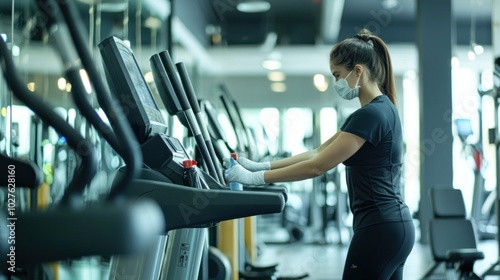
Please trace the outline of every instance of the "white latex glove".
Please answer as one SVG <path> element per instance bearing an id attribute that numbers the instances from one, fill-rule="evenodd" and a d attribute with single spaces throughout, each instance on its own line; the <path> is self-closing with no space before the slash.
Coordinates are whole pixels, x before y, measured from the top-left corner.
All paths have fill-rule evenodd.
<path id="1" fill-rule="evenodd" d="M 239 157 L 237 161 L 246 169 L 252 172 L 267 170 L 271 170 L 270 162 L 256 162 L 248 159 L 244 157 Z M 224 158 L 225 167 L 227 167 L 231 166 L 230 163 L 230 159 L 233 159 L 231 158 L 226 158 L 225 160 Z"/>
<path id="2" fill-rule="evenodd" d="M 270 170 L 271 166 L 270 167 L 270 162 L 256 162 L 248 159 L 244 157 L 240 157 L 239 159 L 238 157 L 238 162 L 246 169 L 253 172 L 258 171 L 266 170 Z"/>
<path id="3" fill-rule="evenodd" d="M 264 171 L 252 172 L 246 169 L 233 159 L 232 158 L 229 160 L 233 161 L 234 166 L 230 168 L 225 171 L 225 175 L 226 181 L 231 182 L 237 182 L 241 183 L 245 185 L 261 185 L 265 184 L 264 177 Z"/>

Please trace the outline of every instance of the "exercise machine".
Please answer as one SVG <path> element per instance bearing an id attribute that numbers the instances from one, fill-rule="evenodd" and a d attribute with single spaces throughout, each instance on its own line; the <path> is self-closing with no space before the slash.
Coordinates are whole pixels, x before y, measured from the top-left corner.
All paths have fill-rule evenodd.
<path id="1" fill-rule="evenodd" d="M 182 162 L 189 157 L 179 140 L 165 134 L 166 128 L 166 123 L 154 100 L 131 50 L 119 39 L 115 37 L 110 37 L 102 41 L 99 45 L 111 91 L 127 113 L 126 116 L 133 129 L 136 138 L 141 145 L 145 165 L 142 169 L 141 180 L 145 185 L 131 189 L 126 195 L 130 197 L 150 197 L 159 203 L 165 213 L 169 213 L 167 230 L 164 234 L 167 241 L 159 240 L 153 252 L 141 258 L 155 260 L 148 264 L 138 265 L 134 275 L 138 275 L 143 272 L 173 270 L 178 279 L 188 279 L 181 276 L 194 271 L 198 272 L 201 264 L 199 258 L 183 267 L 177 267 L 177 259 L 167 255 L 158 256 L 157 252 L 165 252 L 165 247 L 172 246 L 176 251 L 180 251 L 184 244 L 176 239 L 171 239 L 170 233 L 175 230 L 188 228 L 190 229 L 211 227 L 221 221 L 259 214 L 280 212 L 284 205 L 284 198 L 280 193 L 248 192 L 242 193 L 229 191 L 226 187 L 222 186 L 209 174 L 204 174 L 206 185 L 211 189 L 203 189 L 191 188 L 184 185 L 184 171 Z M 190 253 L 198 257 L 205 241 L 202 237 L 193 237 L 189 247 L 199 251 Z M 124 267 L 118 259 L 112 266 Z M 139 279 L 153 279 L 145 276 L 135 276 Z M 119 170 L 117 177 L 122 176 L 123 171 Z M 199 275 L 191 274 L 195 279 Z"/>
<path id="2" fill-rule="evenodd" d="M 28 91 L 20 77 L 4 40 L 0 38 L 0 58 L 3 74 L 9 87 L 17 98 L 37 114 L 42 120 L 56 129 L 60 134 L 65 136 L 71 148 L 78 151 L 85 148 L 86 153 L 79 153 L 81 163 L 73 179 L 68 185 L 60 204 L 56 205 L 43 212 L 38 212 L 34 209 L 28 212 L 17 212 L 14 206 L 1 210 L 2 220 L 2 236 L 9 236 L 5 222 L 10 225 L 15 225 L 15 245 L 11 242 L 10 247 L 2 242 L 2 273 L 15 274 L 22 273 L 42 263 L 93 255 L 124 254 L 139 252 L 145 249 L 153 239 L 164 227 L 164 218 L 158 206 L 150 201 L 136 202 L 111 200 L 91 206 L 83 206 L 82 193 L 95 173 L 95 155 L 89 142 L 70 126 L 35 94 Z M 11 199 L 15 200 L 17 182 L 30 184 L 22 180 L 29 178 L 33 179 L 31 187 L 35 188 L 40 181 L 37 176 L 29 176 L 29 173 L 15 173 L 15 182 L 8 180 L 6 186 Z M 51 17 L 60 13 L 46 14 L 52 35 L 61 43 L 60 39 L 65 38 L 63 21 L 56 21 Z M 12 158 L 3 158 L 2 163 L 21 172 L 23 167 L 36 172 L 34 166 Z M 57 3 L 49 1 L 41 1 L 36 4 L 45 7 L 48 3 L 54 11 L 59 11 Z M 150 224 L 147 228 L 141 227 L 145 220 Z M 75 71 L 74 67 L 69 67 L 67 71 Z M 42 12 L 50 11 L 39 7 Z M 9 220 L 4 217 L 9 213 Z M 37 237 L 33 238 L 35 232 Z"/>

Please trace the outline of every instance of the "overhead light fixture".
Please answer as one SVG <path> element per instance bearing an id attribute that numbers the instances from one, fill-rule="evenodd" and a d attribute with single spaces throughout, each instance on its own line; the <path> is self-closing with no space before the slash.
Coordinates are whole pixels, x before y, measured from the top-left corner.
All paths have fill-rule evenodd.
<path id="1" fill-rule="evenodd" d="M 34 82 L 30 82 L 28 83 L 27 84 L 27 88 L 32 92 L 34 92 L 36 87 Z"/>
<path id="2" fill-rule="evenodd" d="M 273 70 L 277 70 L 281 68 L 282 67 L 282 63 L 280 61 L 271 59 L 267 59 L 262 62 L 262 65 L 264 68 L 272 71 Z"/>
<path id="3" fill-rule="evenodd" d="M 69 94 L 70 93 L 72 89 L 72 85 L 69 83 L 67 83 L 66 86 L 66 90 Z"/>
<path id="4" fill-rule="evenodd" d="M 153 83 L 154 82 L 154 78 L 152 72 L 150 71 L 146 72 L 144 75 L 145 81 L 149 84 Z"/>
<path id="5" fill-rule="evenodd" d="M 484 48 L 482 47 L 483 46 L 478 44 L 474 42 L 472 44 L 472 48 L 473 50 L 476 55 L 480 55 L 484 52 Z"/>
<path id="6" fill-rule="evenodd" d="M 286 84 L 281 82 L 272 82 L 270 86 L 272 91 L 275 92 L 285 92 L 286 90 Z"/>
<path id="7" fill-rule="evenodd" d="M 59 90 L 64 91 L 66 90 L 66 86 L 67 82 L 65 78 L 61 77 L 62 78 L 59 78 L 57 83 L 58 87 Z"/>
<path id="8" fill-rule="evenodd" d="M 472 61 L 474 61 L 476 57 L 476 53 L 472 50 L 469 50 L 468 53 L 468 59 Z"/>
<path id="9" fill-rule="evenodd" d="M 159 19 L 155 17 L 151 17 L 151 16 L 144 20 L 144 26 L 150 29 L 159 29 L 161 27 L 162 21 Z"/>
<path id="10" fill-rule="evenodd" d="M 282 66 L 281 60 L 282 56 L 281 52 L 277 51 L 272 51 L 267 55 L 266 59 L 262 62 L 262 66 L 266 69 L 271 71 L 280 69 Z"/>
<path id="11" fill-rule="evenodd" d="M 320 74 L 315 74 L 313 77 L 313 81 L 314 85 L 318 91 L 323 92 L 325 92 L 328 88 L 328 83 L 327 79 L 324 75 Z"/>
<path id="12" fill-rule="evenodd" d="M 282 72 L 274 71 L 272 71 L 268 73 L 268 79 L 273 82 L 281 82 L 285 80 L 286 79 L 286 75 Z"/>
<path id="13" fill-rule="evenodd" d="M 263 1 L 257 0 L 255 1 L 247 1 L 241 2 L 237 4 L 236 9 L 241 12 L 248 13 L 259 13 L 268 11 L 271 7 L 270 3 L 266 1 Z"/>

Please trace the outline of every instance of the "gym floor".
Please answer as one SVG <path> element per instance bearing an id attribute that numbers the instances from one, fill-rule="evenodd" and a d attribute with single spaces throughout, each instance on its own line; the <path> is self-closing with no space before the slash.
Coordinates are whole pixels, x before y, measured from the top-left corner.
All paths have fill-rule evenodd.
<path id="1" fill-rule="evenodd" d="M 342 235 L 342 243 L 339 242 L 338 233 L 331 231 L 327 233 L 327 240 L 330 242 L 321 242 L 307 241 L 307 238 L 300 242 L 277 244 L 279 242 L 266 242 L 272 235 L 275 240 L 277 235 L 289 236 L 287 232 L 282 232 L 278 229 L 269 227 L 265 230 L 259 229 L 258 240 L 266 243 L 259 246 L 259 250 L 260 254 L 255 264 L 265 265 L 268 264 L 279 263 L 278 270 L 280 276 L 293 276 L 308 273 L 311 280 L 334 280 L 341 279 L 345 256 L 347 252 L 348 245 L 349 233 L 345 231 Z M 420 279 L 432 262 L 432 257 L 430 251 L 429 246 L 416 242 L 405 266 L 404 275 L 404 280 L 413 280 Z M 478 242 L 479 249 L 483 251 L 486 259 L 475 262 L 474 270 L 479 276 L 487 270 L 499 259 L 497 240 L 487 240 Z M 444 268 L 441 266 L 436 269 L 432 279 L 444 279 Z M 488 280 L 500 279 L 500 276 L 488 276 L 483 279 Z M 417 238 L 419 238 L 418 231 Z"/>
<path id="2" fill-rule="evenodd" d="M 347 251 L 350 235 L 348 230 L 341 231 L 341 240 L 337 228 L 331 227 L 326 231 L 326 240 L 318 237 L 317 231 L 305 230 L 303 239 L 298 242 L 286 242 L 290 236 L 287 231 L 273 223 L 262 222 L 258 226 L 258 256 L 255 265 L 265 265 L 278 264 L 278 276 L 282 277 L 308 274 L 307 280 L 340 280 Z M 61 264 L 59 274 L 59 280 L 108 280 L 109 267 L 101 265 L 96 257 L 72 262 L 70 267 L 65 264 Z M 404 275 L 404 280 L 419 280 L 432 262 L 429 246 L 416 242 L 405 266 Z M 496 240 L 487 240 L 478 242 L 478 248 L 485 253 L 485 259 L 475 262 L 474 270 L 479 276 L 492 266 L 499 259 L 498 244 Z M 438 267 L 430 280 L 445 279 L 443 267 Z M 482 280 L 500 280 L 500 276 L 487 276 Z M 417 235 L 417 241 L 419 238 L 418 225 L 416 221 Z M 0 280 L 6 280 L 5 277 L 0 276 Z"/>

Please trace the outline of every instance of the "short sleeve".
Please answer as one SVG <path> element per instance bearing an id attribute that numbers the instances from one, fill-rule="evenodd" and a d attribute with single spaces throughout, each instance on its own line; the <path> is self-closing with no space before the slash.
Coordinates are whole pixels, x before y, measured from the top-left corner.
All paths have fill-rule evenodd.
<path id="1" fill-rule="evenodd" d="M 384 121 L 381 114 L 371 108 L 360 108 L 351 115 L 342 126 L 341 129 L 344 132 L 348 132 L 358 136 L 364 139 L 368 142 L 375 146 L 380 142 L 384 134 Z"/>

